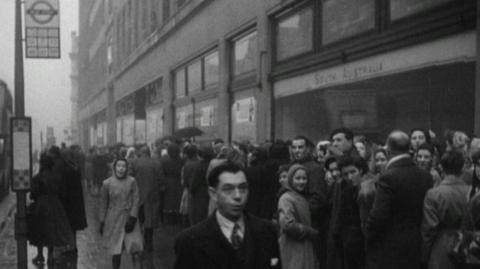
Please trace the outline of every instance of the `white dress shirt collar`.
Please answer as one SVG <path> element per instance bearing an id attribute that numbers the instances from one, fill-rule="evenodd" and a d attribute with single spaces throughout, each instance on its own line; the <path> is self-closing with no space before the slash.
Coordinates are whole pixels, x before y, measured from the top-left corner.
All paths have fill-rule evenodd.
<path id="1" fill-rule="evenodd" d="M 216 218 L 217 222 L 219 225 L 223 234 L 230 243 L 231 243 L 231 237 L 232 233 L 235 223 L 239 223 L 238 224 L 240 228 L 238 232 L 240 237 L 240 238 L 244 239 L 245 227 L 243 215 L 235 222 L 233 222 L 230 220 L 226 218 L 217 210 L 216 211 Z"/>

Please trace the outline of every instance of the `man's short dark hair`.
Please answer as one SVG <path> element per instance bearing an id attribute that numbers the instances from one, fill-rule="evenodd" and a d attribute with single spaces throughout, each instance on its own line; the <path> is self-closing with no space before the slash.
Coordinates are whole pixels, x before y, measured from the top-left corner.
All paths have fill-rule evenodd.
<path id="1" fill-rule="evenodd" d="M 348 166 L 353 166 L 360 170 L 362 173 L 362 175 L 368 173 L 369 169 L 366 160 L 359 156 L 350 156 L 346 155 L 348 156 L 342 156 L 338 161 L 338 168 L 340 171 L 344 168 Z"/>
<path id="2" fill-rule="evenodd" d="M 335 135 L 338 134 L 343 133 L 344 135 L 347 140 L 352 141 L 354 137 L 354 135 L 353 131 L 347 128 L 343 127 L 339 128 L 338 128 L 332 131 L 330 135 L 330 140 L 332 140 Z"/>
<path id="3" fill-rule="evenodd" d="M 405 133 L 401 131 L 398 130 L 396 131 L 391 132 L 387 139 L 387 146 L 390 152 L 399 153 L 408 153 L 410 149 L 410 141 L 409 136 Z"/>
<path id="4" fill-rule="evenodd" d="M 208 177 L 208 185 L 211 187 L 217 187 L 219 180 L 220 175 L 225 172 L 235 174 L 239 172 L 243 172 L 246 177 L 246 173 L 242 167 L 232 162 L 228 161 L 226 162 L 221 164 L 214 168 L 213 168 Z"/>
<path id="5" fill-rule="evenodd" d="M 331 164 L 337 162 L 337 166 L 338 164 L 338 159 L 336 157 L 332 156 L 328 157 L 325 161 L 324 166 L 325 170 L 329 170 L 330 163 Z"/>
<path id="6" fill-rule="evenodd" d="M 463 154 L 460 152 L 455 150 L 451 150 L 453 151 L 446 152 L 442 157 L 440 161 L 441 166 L 445 174 L 454 175 L 459 175 L 462 173 L 465 161 Z"/>
<path id="7" fill-rule="evenodd" d="M 305 146 L 308 148 L 314 148 L 315 146 L 312 141 L 305 136 L 303 135 L 299 135 L 295 136 L 292 140 L 292 142 L 296 140 L 304 140 L 305 142 Z"/>
<path id="8" fill-rule="evenodd" d="M 422 144 L 418 147 L 416 152 L 418 153 L 421 150 L 426 150 L 430 152 L 432 156 L 435 154 L 435 150 L 434 146 L 429 143 L 424 143 Z"/>

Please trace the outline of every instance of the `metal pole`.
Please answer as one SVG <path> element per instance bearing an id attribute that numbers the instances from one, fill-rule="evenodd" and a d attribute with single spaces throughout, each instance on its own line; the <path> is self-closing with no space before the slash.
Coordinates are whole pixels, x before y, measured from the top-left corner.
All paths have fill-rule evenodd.
<path id="1" fill-rule="evenodd" d="M 25 115 L 24 102 L 24 73 L 23 58 L 22 33 L 21 0 L 16 0 L 15 6 L 15 65 L 14 69 L 15 73 L 15 90 L 14 94 L 15 98 L 15 116 L 22 117 Z M 15 237 L 17 241 L 17 269 L 27 269 L 27 241 L 26 234 L 27 230 L 26 223 L 26 191 L 19 191 L 16 193 L 17 207 L 17 211 L 15 215 Z"/>

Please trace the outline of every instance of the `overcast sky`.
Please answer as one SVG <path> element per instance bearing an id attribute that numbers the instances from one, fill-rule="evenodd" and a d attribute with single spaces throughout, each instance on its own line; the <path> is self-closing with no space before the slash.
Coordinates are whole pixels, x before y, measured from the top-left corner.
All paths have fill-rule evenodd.
<path id="1" fill-rule="evenodd" d="M 45 130 L 48 125 L 54 127 L 57 144 L 65 140 L 63 129 L 70 127 L 71 104 L 70 99 L 71 90 L 70 73 L 71 68 L 69 54 L 71 51 L 71 32 L 75 30 L 78 34 L 78 0 L 60 0 L 61 53 L 61 59 L 51 59 L 47 60 L 33 59 L 25 59 L 24 63 L 25 75 L 25 107 L 26 115 L 32 117 L 33 125 L 33 142 L 34 148 L 39 148 L 40 142 L 40 130 L 43 130 L 45 140 Z M 12 92 L 13 97 L 14 83 L 14 24 L 15 0 L 0 0 L 0 79 L 5 81 Z"/>

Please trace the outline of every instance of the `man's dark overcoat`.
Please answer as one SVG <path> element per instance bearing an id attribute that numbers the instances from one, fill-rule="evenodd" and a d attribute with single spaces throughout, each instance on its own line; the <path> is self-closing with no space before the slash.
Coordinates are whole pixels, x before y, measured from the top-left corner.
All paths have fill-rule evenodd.
<path id="1" fill-rule="evenodd" d="M 160 200 L 160 191 L 164 184 L 164 177 L 162 167 L 160 162 L 157 158 L 143 157 L 131 160 L 129 164 L 129 174 L 134 177 L 137 183 L 140 197 L 139 205 L 142 206 L 143 212 L 143 228 L 155 228 L 158 223 Z"/>
<path id="2" fill-rule="evenodd" d="M 246 253 L 243 266 L 237 268 L 234 264 L 236 255 L 235 251 L 222 232 L 216 218 L 215 213 L 204 221 L 181 233 L 177 238 L 175 244 L 175 250 L 176 256 L 175 269 L 256 269 L 281 268 L 277 235 L 273 224 L 252 215 L 245 215 L 245 235 L 243 240 Z M 276 261 L 277 262 L 275 266 L 270 265 Z"/>
<path id="3" fill-rule="evenodd" d="M 421 227 L 423 204 L 424 198 L 427 190 L 432 187 L 433 181 L 430 173 L 422 170 L 416 166 L 410 157 L 406 157 L 397 160 L 388 165 L 386 172 L 379 179 L 377 186 L 377 191 L 373 206 L 368 218 L 366 226 L 367 254 L 367 268 L 376 269 L 403 269 L 407 268 L 412 269 L 416 269 L 421 267 L 421 247 L 422 243 L 420 226 Z"/>
<path id="4" fill-rule="evenodd" d="M 208 215 L 208 210 L 209 198 L 207 181 L 206 176 L 207 171 L 209 164 L 209 160 L 201 160 L 196 163 L 191 177 L 189 181 L 189 187 L 188 187 L 190 195 L 188 211 L 189 211 L 189 217 L 191 225 L 194 225 L 206 219 Z"/>

